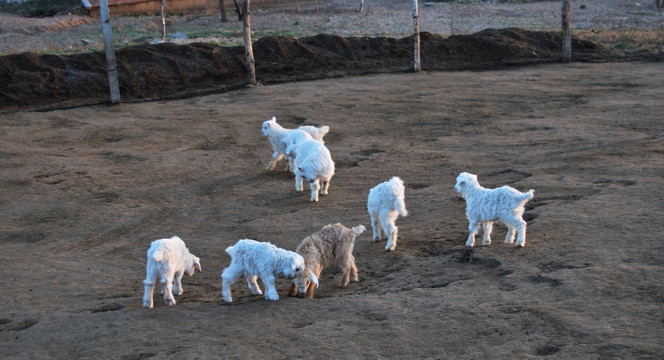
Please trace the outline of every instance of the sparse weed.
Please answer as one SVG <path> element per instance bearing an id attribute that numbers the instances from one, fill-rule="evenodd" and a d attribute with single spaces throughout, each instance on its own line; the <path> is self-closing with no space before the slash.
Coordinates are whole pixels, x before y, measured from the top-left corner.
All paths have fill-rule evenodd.
<path id="1" fill-rule="evenodd" d="M 576 36 L 582 39 L 604 44 L 619 50 L 634 50 L 639 49 L 654 52 L 659 52 L 664 51 L 664 36 L 661 29 L 618 29 L 616 30 L 603 30 L 581 31 L 575 33 Z"/>

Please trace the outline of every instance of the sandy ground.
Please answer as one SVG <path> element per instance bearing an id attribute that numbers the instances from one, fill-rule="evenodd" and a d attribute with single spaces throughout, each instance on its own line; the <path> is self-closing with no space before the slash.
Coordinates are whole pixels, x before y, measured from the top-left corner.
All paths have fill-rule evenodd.
<path id="1" fill-rule="evenodd" d="M 365 0 L 365 12 L 358 14 L 359 0 L 321 0 L 316 15 L 313 0 L 294 3 L 252 6 L 251 24 L 254 40 L 267 35 L 302 37 L 323 33 L 342 36 L 383 36 L 400 38 L 413 34 L 412 2 L 396 0 Z M 473 33 L 489 28 L 516 27 L 533 31 L 561 31 L 561 1 L 488 3 L 476 2 L 464 3 L 419 1 L 420 31 L 446 36 Z M 103 41 L 99 19 L 77 15 L 27 19 L 0 12 L 0 55 L 29 51 L 41 53 L 63 53 L 87 51 L 103 51 Z M 571 11 L 572 29 L 577 33 L 587 31 L 596 32 L 619 29 L 658 29 L 664 35 L 664 11 L 656 8 L 655 1 L 596 0 L 572 1 Z M 167 19 L 167 41 L 180 44 L 200 41 L 242 45 L 242 22 L 237 21 L 230 0 L 226 0 L 229 22 L 221 23 L 218 15 L 170 14 Z M 159 16 L 148 15 L 136 17 L 113 17 L 111 21 L 116 48 L 135 44 L 160 42 L 161 36 L 161 20 Z"/>
<path id="2" fill-rule="evenodd" d="M 182 100 L 85 107 L 59 111 L 0 113 L 0 214 L 0 287 L 0 357 L 5 359 L 286 358 L 624 358 L 657 359 L 664 352 L 662 244 L 664 123 L 661 116 L 664 76 L 660 63 L 626 63 L 550 65 L 499 71 L 377 75 L 266 86 Z M 302 238 L 329 223 L 370 226 L 365 207 L 368 189 L 394 175 L 404 178 L 409 216 L 398 221 L 400 239 L 395 253 L 388 253 L 366 233 L 358 237 L 354 250 L 361 281 L 341 290 L 336 286 L 339 270 L 335 266 L 324 271 L 314 300 L 284 297 L 275 303 L 251 294 L 242 280 L 233 285 L 234 304 L 221 302 L 219 273 L 231 260 L 223 250 L 240 238 L 254 238 L 293 250 Z M 296 193 L 292 176 L 285 171 L 264 172 L 272 150 L 259 130 L 262 121 L 274 115 L 286 127 L 326 124 L 332 128 L 325 140 L 338 167 L 328 195 L 310 204 L 308 193 Z M 485 187 L 508 185 L 524 190 L 536 188 L 536 197 L 527 204 L 528 237 L 525 249 L 502 243 L 505 227 L 496 226 L 493 246 L 466 248 L 467 226 L 463 200 L 452 188 L 460 171 L 474 172 Z M 173 308 L 157 297 L 152 311 L 141 307 L 145 254 L 151 240 L 178 234 L 202 260 L 203 272 L 184 280 L 184 293 Z M 276 285 L 283 294 L 289 282 L 281 278 Z"/>
<path id="3" fill-rule="evenodd" d="M 321 358 L 436 358 L 659 359 L 664 351 L 663 218 L 664 125 L 661 108 L 664 79 L 661 62 L 624 62 L 597 64 L 542 65 L 497 71 L 401 73 L 271 85 L 188 99 L 73 108 L 69 110 L 0 112 L 0 287 L 0 359 Z M 234 304 L 222 303 L 220 273 L 231 261 L 224 249 L 243 237 L 267 241 L 292 251 L 306 235 L 334 222 L 369 228 L 356 241 L 355 254 L 361 280 L 342 289 L 336 286 L 340 272 L 336 266 L 324 271 L 314 300 L 284 297 L 275 303 L 251 294 L 242 279 L 233 286 Z M 338 168 L 328 195 L 311 204 L 308 193 L 295 192 L 292 175 L 284 171 L 264 172 L 272 150 L 260 131 L 260 123 L 273 115 L 286 127 L 326 124 L 332 129 L 325 139 Z M 506 227 L 495 226 L 492 246 L 466 248 L 465 202 L 452 188 L 461 171 L 474 172 L 485 187 L 510 185 L 521 190 L 536 189 L 535 198 L 527 204 L 528 237 L 525 249 L 503 243 Z M 385 21 L 395 8 L 367 3 L 367 16 L 346 9 L 350 1 L 322 3 L 319 17 L 307 6 L 262 10 L 253 17 L 255 26 L 275 33 L 400 36 L 412 19 Z M 558 27 L 559 1 L 526 5 L 438 4 L 422 8 L 423 30 L 441 34 L 474 32 L 487 27 L 517 26 L 534 31 Z M 141 308 L 146 252 L 152 240 L 174 235 L 182 237 L 192 252 L 201 257 L 203 272 L 184 279 L 184 293 L 175 307 L 167 307 L 156 292 L 154 310 Z M 25 20 L 0 15 L 0 52 L 43 51 L 79 46 L 99 26 L 85 16 Z M 400 240 L 395 253 L 384 252 L 385 242 L 373 243 L 365 201 L 370 188 L 396 174 L 405 180 L 409 216 L 398 220 Z M 576 28 L 661 27 L 661 13 L 648 3 L 588 0 L 573 9 Z M 232 33 L 239 24 L 218 25 L 213 17 L 172 17 L 172 32 L 214 25 Z M 116 19 L 118 41 L 135 41 L 136 20 Z M 276 285 L 283 295 L 290 282 L 280 278 Z M 158 31 L 153 18 L 146 28 Z M 398 6 L 387 0 L 376 3 Z"/>

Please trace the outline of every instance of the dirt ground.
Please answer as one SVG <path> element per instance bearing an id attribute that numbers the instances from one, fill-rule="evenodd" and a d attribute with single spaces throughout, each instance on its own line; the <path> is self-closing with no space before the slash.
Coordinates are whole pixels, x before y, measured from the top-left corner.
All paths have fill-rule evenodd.
<path id="1" fill-rule="evenodd" d="M 438 359 L 508 358 L 659 359 L 664 351 L 663 216 L 664 123 L 662 117 L 664 74 L 661 61 L 633 61 L 612 50 L 586 42 L 586 59 L 568 64 L 522 54 L 554 48 L 555 36 L 543 32 L 513 29 L 484 32 L 460 38 L 459 49 L 486 49 L 445 61 L 447 67 L 494 54 L 481 65 L 467 70 L 435 68 L 422 73 L 396 72 L 355 76 L 348 62 L 328 63 L 335 55 L 331 50 L 319 77 L 300 73 L 293 83 L 277 76 L 294 73 L 304 62 L 272 71 L 273 80 L 259 86 L 178 99 L 172 87 L 162 100 L 68 107 L 80 101 L 62 95 L 4 104 L 0 113 L 0 287 L 0 359 L 15 359 L 312 358 L 409 358 Z M 231 261 L 224 249 L 245 237 L 269 242 L 293 251 L 304 237 L 336 221 L 350 227 L 361 223 L 369 229 L 357 238 L 354 251 L 361 281 L 338 289 L 339 268 L 324 269 L 314 300 L 282 296 L 276 303 L 251 294 L 242 278 L 233 287 L 233 304 L 222 303 L 220 273 Z M 328 195 L 311 204 L 308 192 L 295 192 L 293 176 L 285 171 L 265 172 L 272 148 L 260 132 L 261 123 L 274 115 L 283 126 L 330 125 L 325 141 L 337 166 Z M 495 226 L 492 246 L 464 247 L 468 235 L 464 201 L 454 190 L 455 177 L 462 171 L 474 172 L 485 187 L 509 185 L 521 190 L 536 189 L 535 198 L 526 205 L 528 236 L 524 249 L 502 243 L 506 227 Z M 166 306 L 156 291 L 154 310 L 141 308 L 146 255 L 151 240 L 178 235 L 201 260 L 203 271 L 183 280 L 185 291 L 174 308 Z M 365 202 L 370 188 L 396 175 L 405 179 L 408 217 L 398 219 L 399 242 L 395 252 L 384 252 L 385 241 L 373 242 Z M 357 40 L 327 35 L 298 42 L 268 36 L 260 46 L 275 45 L 283 55 L 312 48 L 316 40 L 324 39 L 341 51 L 391 48 L 399 40 Z M 204 54 L 207 45 L 167 45 L 170 50 L 194 49 Z M 290 282 L 279 278 L 277 288 L 283 295 Z M 374 53 L 373 64 L 388 53 Z"/>
<path id="2" fill-rule="evenodd" d="M 0 318 L 0 356 L 4 358 L 522 358 L 660 358 L 663 348 L 662 187 L 664 128 L 661 118 L 664 76 L 660 63 L 620 63 L 535 66 L 504 71 L 389 74 L 273 85 L 187 99 L 0 115 L 2 230 Z M 250 294 L 243 280 L 233 285 L 234 304 L 221 302 L 219 273 L 231 261 L 223 249 L 242 238 L 254 238 L 293 250 L 302 238 L 329 223 L 370 226 L 365 207 L 368 189 L 394 175 L 404 178 L 409 216 L 398 221 L 400 239 L 395 253 L 388 253 L 365 232 L 356 240 L 355 251 L 361 282 L 337 289 L 338 267 L 325 270 L 314 300 L 283 297 L 275 303 Z M 272 150 L 259 130 L 262 121 L 274 115 L 286 126 L 327 124 L 332 128 L 325 140 L 338 167 L 328 195 L 311 204 L 307 193 L 296 193 L 292 176 L 285 171 L 264 172 Z M 527 204 L 528 237 L 525 249 L 501 243 L 506 228 L 496 227 L 493 246 L 466 249 L 467 226 L 463 200 L 452 188 L 460 171 L 472 171 L 487 188 L 508 184 L 522 190 L 536 189 L 536 197 Z M 184 280 L 185 291 L 175 307 L 166 307 L 158 297 L 153 310 L 140 307 L 146 250 L 153 239 L 179 235 L 202 260 L 203 272 Z M 289 282 L 280 278 L 277 289 L 285 291 Z"/>

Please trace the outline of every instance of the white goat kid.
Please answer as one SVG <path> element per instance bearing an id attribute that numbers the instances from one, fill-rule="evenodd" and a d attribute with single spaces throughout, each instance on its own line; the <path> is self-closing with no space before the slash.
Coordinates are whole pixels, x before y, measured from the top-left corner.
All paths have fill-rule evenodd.
<path id="1" fill-rule="evenodd" d="M 273 148 L 272 158 L 265 170 L 271 171 L 275 168 L 277 163 L 284 158 L 286 147 L 282 141 L 293 129 L 287 129 L 278 124 L 275 117 L 270 118 L 272 119 L 263 122 L 261 130 L 262 134 L 268 138 Z M 324 135 L 329 132 L 329 126 L 322 126 L 318 128 L 311 126 L 302 126 L 297 129 L 309 133 L 313 138 L 322 142 Z M 285 169 L 289 168 L 288 163 Z"/>
<path id="2" fill-rule="evenodd" d="M 162 287 L 162 292 L 167 305 L 175 305 L 176 303 L 173 292 L 180 296 L 183 292 L 181 280 L 185 273 L 192 277 L 196 269 L 202 271 L 199 258 L 191 254 L 182 240 L 179 237 L 175 236 L 171 238 L 153 241 L 147 253 L 146 279 L 144 281 L 144 289 L 143 306 L 147 308 L 153 308 L 153 294 L 156 281 L 158 278 Z"/>
<path id="3" fill-rule="evenodd" d="M 397 245 L 398 229 L 395 223 L 399 215 L 404 217 L 408 215 L 405 204 L 405 187 L 403 181 L 398 177 L 392 177 L 390 180 L 377 185 L 370 190 L 367 205 L 368 212 L 371 218 L 373 233 L 373 241 L 379 241 L 381 237 L 381 228 L 387 236 L 388 240 L 385 250 L 390 251 L 394 251 Z"/>
<path id="4" fill-rule="evenodd" d="M 287 134 L 282 140 L 282 145 L 285 150 L 285 157 L 288 161 L 290 165 L 290 171 L 294 173 L 295 172 L 294 165 L 294 161 L 296 156 L 296 152 L 297 148 L 302 141 L 307 140 L 315 140 L 311 135 L 311 134 L 303 130 L 298 129 L 294 129 Z"/>
<path id="5" fill-rule="evenodd" d="M 301 126 L 296 129 L 298 130 L 302 130 L 310 134 L 313 138 L 314 139 L 324 144 L 324 142 L 323 137 L 328 133 L 330 129 L 329 126 L 313 127 L 315 126 L 305 125 L 306 126 Z"/>
<path id="6" fill-rule="evenodd" d="M 297 253 L 279 248 L 269 242 L 260 242 L 249 239 L 238 240 L 235 245 L 229 247 L 225 250 L 231 257 L 231 264 L 221 272 L 222 284 L 222 296 L 225 302 L 232 302 L 232 298 L 230 288 L 236 279 L 243 275 L 246 277 L 248 286 L 254 295 L 261 295 L 262 292 L 257 283 L 257 278 L 260 277 L 265 286 L 265 298 L 273 301 L 279 299 L 274 283 L 276 278 L 281 274 L 288 278 L 292 279 L 304 269 L 304 259 Z"/>
<path id="7" fill-rule="evenodd" d="M 354 256 L 352 255 L 355 238 L 367 229 L 361 224 L 350 229 L 338 223 L 333 225 L 326 225 L 319 231 L 306 237 L 297 248 L 296 252 L 304 257 L 305 269 L 295 277 L 287 293 L 288 296 L 295 296 L 298 291 L 305 294 L 305 298 L 310 299 L 314 297 L 314 289 L 318 287 L 320 274 L 325 267 L 335 263 L 341 268 L 342 274 L 339 286 L 344 287 L 351 281 L 359 281 L 357 269 Z"/>
<path id="8" fill-rule="evenodd" d="M 311 139 L 306 139 L 298 143 L 291 144 L 285 152 L 295 155 L 294 165 L 295 181 L 295 187 L 296 191 L 303 191 L 303 180 L 309 181 L 311 190 L 311 201 L 316 203 L 319 199 L 319 190 L 321 195 L 328 195 L 329 183 L 335 172 L 335 164 L 327 147 L 318 141 Z"/>
<path id="9" fill-rule="evenodd" d="M 469 221 L 470 234 L 465 246 L 474 247 L 475 237 L 481 223 L 484 231 L 483 245 L 491 245 L 490 237 L 494 222 L 501 221 L 509 228 L 504 243 L 514 243 L 515 232 L 518 234 L 516 244 L 517 248 L 525 246 L 527 222 L 523 220 L 524 206 L 534 195 L 535 190 L 532 189 L 525 193 L 520 192 L 512 187 L 504 186 L 493 189 L 486 189 L 479 184 L 476 175 L 464 172 L 457 177 L 455 188 L 466 200 L 466 215 Z"/>

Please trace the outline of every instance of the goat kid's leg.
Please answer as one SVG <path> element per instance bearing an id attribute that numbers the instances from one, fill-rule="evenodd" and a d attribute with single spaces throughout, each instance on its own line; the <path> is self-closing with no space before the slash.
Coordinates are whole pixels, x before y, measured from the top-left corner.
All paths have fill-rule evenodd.
<path id="1" fill-rule="evenodd" d="M 385 248 L 386 251 L 394 251 L 397 245 L 398 231 L 398 227 L 394 225 L 390 224 L 389 226 L 390 226 L 388 237 L 388 242 Z"/>
<path id="2" fill-rule="evenodd" d="M 276 152 L 272 155 L 272 159 L 266 168 L 266 170 L 271 171 L 273 171 L 276 166 L 277 163 L 283 158 L 285 154 L 281 153 L 276 153 Z"/>
<path id="3" fill-rule="evenodd" d="M 144 281 L 144 288 L 143 307 L 148 308 L 153 308 L 153 295 L 155 284 L 155 279 L 149 280 L 151 279 L 147 279 L 145 280 Z"/>
<path id="4" fill-rule="evenodd" d="M 311 182 L 310 181 L 311 195 L 311 202 L 317 202 L 319 199 L 318 193 L 320 189 L 320 187 L 319 180 L 317 179 Z"/>
<path id="5" fill-rule="evenodd" d="M 291 282 L 291 283 L 288 289 L 285 294 L 287 296 L 291 297 L 295 297 L 297 294 L 297 288 L 294 283 Z"/>
<path id="6" fill-rule="evenodd" d="M 314 297 L 314 293 L 316 286 L 312 281 L 307 288 L 305 292 L 304 297 L 306 299 L 313 299 Z"/>
<path id="7" fill-rule="evenodd" d="M 303 178 L 301 177 L 296 175 L 295 178 L 295 187 L 296 191 L 300 192 L 303 191 Z"/>
<path id="8" fill-rule="evenodd" d="M 520 220 L 519 226 L 517 228 L 518 235 L 517 236 L 517 240 L 515 246 L 518 247 L 523 247 L 525 246 L 526 234 L 526 228 L 527 224 L 524 220 Z"/>
<path id="9" fill-rule="evenodd" d="M 381 230 L 382 226 L 378 218 L 375 214 L 371 214 L 371 220 L 373 231 L 373 241 L 375 242 L 380 240 L 381 234 Z"/>
<path id="10" fill-rule="evenodd" d="M 505 243 L 513 243 L 515 239 L 516 229 L 511 225 L 507 225 L 508 227 L 508 231 L 505 239 Z"/>
<path id="11" fill-rule="evenodd" d="M 483 231 L 483 246 L 487 246 L 491 244 L 491 240 L 490 236 L 492 232 L 493 226 L 493 222 L 487 221 L 482 223 Z"/>
<path id="12" fill-rule="evenodd" d="M 355 259 L 356 258 L 352 257 L 351 268 L 351 281 L 358 282 L 359 282 L 358 270 L 355 263 Z"/>
<path id="13" fill-rule="evenodd" d="M 165 301 L 167 305 L 172 306 L 176 305 L 176 302 L 173 293 L 173 282 L 174 281 L 169 278 L 165 279 L 162 279 L 162 289 Z"/>
<path id="14" fill-rule="evenodd" d="M 221 273 L 222 283 L 222 290 L 221 294 L 225 302 L 232 302 L 232 298 L 230 288 L 234 281 L 241 275 L 233 271 L 229 268 L 227 268 Z"/>
<path id="15" fill-rule="evenodd" d="M 394 209 L 388 213 L 381 213 L 381 221 L 384 225 L 383 229 L 389 239 L 385 248 L 386 251 L 394 251 L 397 245 L 398 231 L 397 227 L 395 223 L 398 217 L 398 213 Z"/>
<path id="16" fill-rule="evenodd" d="M 263 274 L 265 275 L 261 275 L 261 279 L 265 286 L 265 298 L 269 300 L 275 301 L 279 299 L 279 297 L 276 290 L 274 282 L 275 281 L 275 277 L 271 274 Z"/>
<path id="17" fill-rule="evenodd" d="M 323 181 L 323 183 L 320 192 L 321 195 L 327 195 L 328 193 L 329 185 L 330 181 L 329 180 L 327 181 Z"/>
<path id="18" fill-rule="evenodd" d="M 339 285 L 339 287 L 343 287 L 342 288 L 347 286 L 350 280 L 351 270 L 350 266 L 349 268 L 342 269 L 342 276 Z"/>
<path id="19" fill-rule="evenodd" d="M 181 273 L 176 273 L 174 279 L 174 283 L 173 290 L 175 295 L 181 295 L 184 291 L 182 285 L 181 280 L 184 274 L 184 272 L 179 272 Z"/>
<path id="20" fill-rule="evenodd" d="M 246 278 L 249 289 L 251 290 L 254 295 L 262 295 L 263 293 L 260 288 L 257 282 L 258 275 L 246 275 Z"/>
<path id="21" fill-rule="evenodd" d="M 475 242 L 475 236 L 479 229 L 479 224 L 475 222 L 471 222 L 469 226 L 469 229 L 470 233 L 467 242 L 466 241 L 466 246 L 471 247 L 473 247 Z"/>

